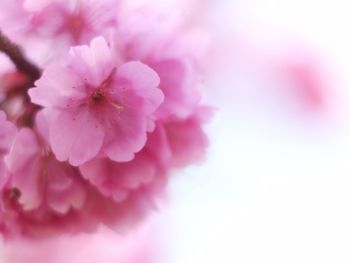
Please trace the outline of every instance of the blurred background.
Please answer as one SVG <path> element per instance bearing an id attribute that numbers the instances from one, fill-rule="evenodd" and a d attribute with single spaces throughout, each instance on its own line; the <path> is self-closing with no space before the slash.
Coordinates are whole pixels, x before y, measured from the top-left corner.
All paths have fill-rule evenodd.
<path id="1" fill-rule="evenodd" d="M 350 88 L 350 37 L 348 27 L 350 20 L 348 13 L 350 2 L 341 0 L 221 0 L 211 1 L 197 1 L 198 7 L 206 11 L 206 26 L 211 29 L 219 70 L 209 75 L 210 79 L 206 91 L 207 101 L 218 109 L 212 123 L 207 128 L 212 140 L 206 163 L 199 167 L 192 167 L 176 177 L 171 186 L 172 202 L 167 215 L 168 229 L 173 238 L 169 253 L 160 262 L 182 263 L 203 262 L 237 263 L 254 262 L 350 262 L 350 256 L 350 128 L 349 94 Z"/>
<path id="2" fill-rule="evenodd" d="M 339 0 L 198 0 L 187 1 L 183 0 L 182 11 L 210 32 L 212 49 L 208 53 L 207 78 L 203 80 L 204 102 L 216 108 L 216 113 L 211 123 L 206 127 L 211 143 L 205 162 L 176 173 L 169 185 L 169 201 L 142 226 L 128 237 L 120 238 L 106 230 L 91 236 L 84 235 L 66 240 L 54 241 L 55 252 L 48 249 L 48 253 L 56 253 L 57 262 L 156 263 L 196 263 L 217 262 L 224 263 L 267 262 L 350 262 L 350 73 L 350 66 L 349 1 Z M 32 263 L 26 249 L 5 252 L 8 262 L 15 262 L 21 257 Z M 166 8 L 171 8 L 176 1 L 157 1 Z M 129 256 L 135 247 L 141 252 L 139 258 Z M 56 250 L 64 243 L 66 248 Z"/>

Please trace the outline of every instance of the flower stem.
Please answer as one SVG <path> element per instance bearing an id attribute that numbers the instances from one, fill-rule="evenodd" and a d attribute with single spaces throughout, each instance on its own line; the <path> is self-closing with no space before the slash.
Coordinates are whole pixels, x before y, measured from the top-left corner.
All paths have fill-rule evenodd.
<path id="1" fill-rule="evenodd" d="M 11 41 L 8 37 L 3 34 L 1 30 L 0 31 L 0 51 L 6 54 L 11 60 L 19 71 L 20 71 L 28 77 L 33 83 L 38 79 L 40 78 L 41 74 L 41 70 L 35 65 L 28 60 L 25 56 L 21 48 L 16 44 Z"/>

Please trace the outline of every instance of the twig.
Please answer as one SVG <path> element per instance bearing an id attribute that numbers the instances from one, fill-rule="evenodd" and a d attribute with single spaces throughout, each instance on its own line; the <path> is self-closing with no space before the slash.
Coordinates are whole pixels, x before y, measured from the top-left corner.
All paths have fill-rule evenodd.
<path id="1" fill-rule="evenodd" d="M 14 43 L 7 37 L 3 34 L 1 30 L 0 31 L 0 51 L 6 54 L 16 66 L 16 68 L 24 74 L 33 82 L 40 78 L 41 74 L 41 70 L 27 59 L 19 46 Z"/>

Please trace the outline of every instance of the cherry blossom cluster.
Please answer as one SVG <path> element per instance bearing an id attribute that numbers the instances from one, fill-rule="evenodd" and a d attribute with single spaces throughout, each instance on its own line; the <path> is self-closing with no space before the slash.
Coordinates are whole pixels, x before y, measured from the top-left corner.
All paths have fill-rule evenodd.
<path id="1" fill-rule="evenodd" d="M 123 1 L 111 0 L 2 0 L 0 6 L 0 49 L 5 54 L 1 58 L 0 95 L 0 232 L 7 237 L 20 236 L 39 237 L 62 233 L 70 233 L 93 230 L 102 224 L 117 230 L 123 230 L 140 219 L 157 206 L 158 200 L 163 195 L 170 173 L 174 170 L 201 160 L 208 142 L 202 126 L 212 114 L 210 108 L 202 105 L 199 89 L 201 79 L 199 60 L 193 47 L 194 43 L 189 44 L 180 24 L 175 26 L 142 9 L 128 9 Z M 6 66 L 11 59 L 17 67 Z"/>

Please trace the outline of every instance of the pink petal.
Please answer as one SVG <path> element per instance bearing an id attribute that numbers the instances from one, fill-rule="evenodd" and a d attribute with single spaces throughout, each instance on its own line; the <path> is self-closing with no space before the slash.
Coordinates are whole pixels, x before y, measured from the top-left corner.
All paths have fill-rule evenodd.
<path id="1" fill-rule="evenodd" d="M 66 67 L 60 65 L 54 64 L 49 66 L 45 69 L 41 78 L 35 83 L 36 87 L 29 90 L 28 92 L 30 96 L 33 103 L 46 107 L 58 107 L 62 108 L 71 107 L 77 104 L 85 95 L 85 90 L 82 84 L 82 81 Z"/>
<path id="2" fill-rule="evenodd" d="M 111 49 L 108 45 L 106 41 L 103 37 L 97 37 L 92 40 L 90 46 L 91 53 L 93 57 L 93 70 L 95 71 L 98 78 L 103 81 L 107 78 L 113 68 L 115 64 L 115 60 L 113 59 L 113 55 Z"/>
<path id="3" fill-rule="evenodd" d="M 9 154 L 5 157 L 5 161 L 10 172 L 15 173 L 23 169 L 27 166 L 29 162 L 36 158 L 40 150 L 36 137 L 34 133 L 31 129 L 27 128 L 22 128 L 17 134 L 15 138 L 11 149 Z"/>
<path id="4" fill-rule="evenodd" d="M 40 204 L 41 200 L 38 183 L 38 179 L 40 167 L 40 150 L 34 132 L 28 128 L 24 128 L 19 131 L 16 137 L 13 145 L 9 154 L 6 156 L 5 161 L 9 170 L 12 174 L 11 182 L 12 186 L 20 190 L 21 194 L 19 200 L 25 210 L 29 210 L 37 208 Z"/>
<path id="5" fill-rule="evenodd" d="M 118 164 L 111 161 L 106 158 L 102 159 L 101 158 L 97 158 L 93 160 L 86 163 L 79 167 L 83 177 L 90 181 L 91 184 L 97 187 L 98 191 L 103 195 L 107 197 L 112 197 L 114 200 L 119 202 L 124 200 L 128 195 L 128 189 L 124 188 L 124 185 L 120 181 L 120 177 L 119 170 L 115 170 L 113 166 Z"/>
<path id="6" fill-rule="evenodd" d="M 152 68 L 159 74 L 161 80 L 160 83 L 160 87 L 165 96 L 164 101 L 157 111 L 158 115 L 163 118 L 174 116 L 181 118 L 185 118 L 192 114 L 200 99 L 199 91 L 196 88 L 197 80 L 190 63 L 176 59 L 166 59 L 168 60 L 163 60 L 156 63 L 152 64 Z"/>
<path id="7" fill-rule="evenodd" d="M 179 122 L 168 123 L 164 125 L 165 130 L 166 130 L 169 143 L 172 154 L 172 162 L 174 166 L 178 167 L 182 167 L 188 165 L 192 163 L 198 162 L 203 160 L 205 156 L 205 150 L 208 146 L 208 138 L 204 132 L 202 126 L 201 119 L 197 116 L 193 116 L 185 121 Z"/>
<path id="8" fill-rule="evenodd" d="M 117 163 L 107 159 L 108 158 L 100 159 L 97 158 L 91 161 L 86 163 L 79 168 L 84 178 L 88 180 L 97 187 L 100 192 L 108 197 L 113 197 L 117 201 L 121 201 L 128 196 L 128 192 L 140 188 L 142 185 L 150 182 L 156 174 L 156 169 L 155 165 L 149 157 L 145 154 L 139 154 L 132 162 L 122 163 Z"/>
<path id="9" fill-rule="evenodd" d="M 51 160 L 49 164 L 48 169 L 50 173 L 48 177 L 48 188 L 47 201 L 49 206 L 54 210 L 59 213 L 64 214 L 68 212 L 71 207 L 76 209 L 81 208 L 84 203 L 86 196 L 85 191 L 81 183 L 76 180 L 75 176 L 76 176 L 74 168 L 70 167 L 68 164 L 64 163 L 57 162 L 56 160 Z"/>
<path id="10" fill-rule="evenodd" d="M 1 158 L 0 161 L 0 190 L 2 190 L 6 183 L 9 177 L 8 169 L 7 168 L 3 160 Z"/>
<path id="11" fill-rule="evenodd" d="M 101 148 L 104 137 L 104 131 L 102 126 L 90 113 L 87 109 L 83 108 L 71 109 L 73 110 L 62 111 L 57 117 L 50 128 L 50 142 L 54 153 L 59 161 L 64 161 L 69 160 L 70 165 L 78 166 L 91 159 L 97 155 Z"/>
<path id="12" fill-rule="evenodd" d="M 126 162 L 131 160 L 134 158 L 134 154 L 142 149 L 146 142 L 147 136 L 146 129 L 147 131 L 147 121 L 144 116 L 140 116 L 138 112 L 131 110 L 125 110 L 120 116 L 117 122 L 114 122 L 106 131 L 106 136 L 103 151 L 108 157 L 115 161 L 120 162 Z"/>
<path id="13" fill-rule="evenodd" d="M 43 141 L 48 145 L 49 145 L 49 128 L 52 122 L 57 116 L 57 112 L 51 109 L 46 108 L 46 109 L 41 110 L 36 114 L 35 119 L 35 124 L 36 130 L 40 136 Z"/>
<path id="14" fill-rule="evenodd" d="M 153 161 L 162 167 L 167 167 L 169 164 L 170 159 L 171 161 L 172 154 L 167 136 L 166 132 L 163 125 L 158 124 L 153 132 L 149 133 L 148 136 L 146 147 L 148 152 L 154 159 Z"/>
<path id="15" fill-rule="evenodd" d="M 104 38 L 98 37 L 91 41 L 90 47 L 86 46 L 80 46 L 71 48 L 70 53 L 70 59 L 69 63 L 74 72 L 91 85 L 98 86 L 101 82 L 105 80 L 112 70 L 114 66 L 115 61 L 113 59 L 112 52 Z"/>
<path id="16" fill-rule="evenodd" d="M 138 96 L 142 97 L 145 101 L 143 111 L 147 114 L 153 113 L 156 109 L 162 102 L 164 98 L 162 91 L 158 88 L 160 81 L 159 77 L 156 72 L 146 65 L 137 61 L 126 63 L 119 67 L 117 73 L 117 84 L 120 83 L 122 87 L 124 82 L 125 84 L 125 81 L 130 83 L 131 87 L 136 93 Z"/>
<path id="17" fill-rule="evenodd" d="M 15 125 L 6 119 L 6 116 L 4 112 L 0 111 L 0 155 L 7 152 L 16 134 L 16 129 Z"/>

